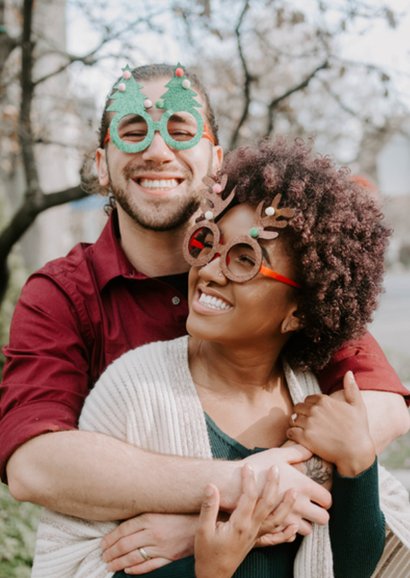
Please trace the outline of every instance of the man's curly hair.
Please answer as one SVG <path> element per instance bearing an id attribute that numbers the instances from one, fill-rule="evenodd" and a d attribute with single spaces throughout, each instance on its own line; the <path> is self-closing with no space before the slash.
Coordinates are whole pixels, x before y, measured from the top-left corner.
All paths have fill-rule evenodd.
<path id="1" fill-rule="evenodd" d="M 376 307 L 382 287 L 384 268 L 384 255 L 390 231 L 383 223 L 383 216 L 375 198 L 353 180 L 348 169 L 336 167 L 329 157 L 315 154 L 311 146 L 300 139 L 293 141 L 279 138 L 274 141 L 264 140 L 257 146 L 242 147 L 227 155 L 222 172 L 228 175 L 228 191 L 236 184 L 235 203 L 247 203 L 255 206 L 263 200 L 268 204 L 278 192 L 282 195 L 281 205 L 297 210 L 286 228 L 280 231 L 279 238 L 284 241 L 296 266 L 297 280 L 303 287 L 298 292 L 298 314 L 302 320 L 303 328 L 288 340 L 284 353 L 289 362 L 296 366 L 316 371 L 322 368 L 345 341 L 357 337 L 364 332 Z"/>

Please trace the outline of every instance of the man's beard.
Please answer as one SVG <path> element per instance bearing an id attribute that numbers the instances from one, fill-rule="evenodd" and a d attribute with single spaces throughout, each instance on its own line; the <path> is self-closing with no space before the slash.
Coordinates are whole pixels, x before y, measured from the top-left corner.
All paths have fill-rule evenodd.
<path id="1" fill-rule="evenodd" d="M 193 193 L 188 197 L 176 201 L 171 206 L 161 205 L 158 201 L 158 213 L 155 209 L 155 204 L 153 204 L 149 212 L 143 209 L 139 211 L 135 203 L 131 204 L 129 195 L 122 187 L 115 187 L 109 174 L 110 188 L 116 202 L 130 218 L 144 229 L 156 231 L 160 232 L 174 230 L 186 224 L 199 207 L 199 195 Z"/>
<path id="2" fill-rule="evenodd" d="M 179 204 L 172 213 L 166 216 L 158 217 L 151 215 L 147 215 L 133 207 L 129 202 L 127 196 L 121 188 L 115 188 L 111 183 L 111 190 L 114 196 L 116 202 L 130 218 L 144 229 L 160 232 L 177 229 L 187 223 L 198 208 L 199 202 L 196 198 L 189 198 Z"/>

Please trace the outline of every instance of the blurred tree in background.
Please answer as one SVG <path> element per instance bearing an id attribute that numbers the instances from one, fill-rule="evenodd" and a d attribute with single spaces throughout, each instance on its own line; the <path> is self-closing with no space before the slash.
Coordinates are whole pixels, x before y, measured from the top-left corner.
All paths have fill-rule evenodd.
<path id="1" fill-rule="evenodd" d="M 399 66 L 377 65 L 370 50 L 360 49 L 361 58 L 354 53 L 376 30 L 380 41 L 398 29 L 406 11 L 391 9 L 391 2 L 356 0 L 149 0 L 115 2 L 111 0 L 0 0 L 0 303 L 2 307 L 0 338 L 4 344 L 12 308 L 27 271 L 24 255 L 17 247 L 39 215 L 50 208 L 84 197 L 79 171 L 81 156 L 96 145 L 95 127 L 105 95 L 125 64 L 133 66 L 157 61 L 180 62 L 196 71 L 210 92 L 220 125 L 222 144 L 226 149 L 276 133 L 314 136 L 317 148 L 352 166 L 353 170 L 376 179 L 376 156 L 393 134 L 408 131 L 408 105 L 403 98 L 403 82 L 410 80 Z M 28 577 L 36 508 L 10 502 L 4 487 L 0 496 L 0 577 Z"/>

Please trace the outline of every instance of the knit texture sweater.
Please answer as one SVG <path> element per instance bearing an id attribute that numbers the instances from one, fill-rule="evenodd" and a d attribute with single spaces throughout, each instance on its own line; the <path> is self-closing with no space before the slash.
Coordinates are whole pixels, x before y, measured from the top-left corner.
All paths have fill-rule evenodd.
<path id="1" fill-rule="evenodd" d="M 86 400 L 80 420 L 80 428 L 89 431 L 98 431 L 155 452 L 184 456 L 212 458 L 205 416 L 189 371 L 188 358 L 188 338 L 185 336 L 171 341 L 149 344 L 126 353 L 107 368 Z M 108 578 L 112 576 L 101 558 L 100 539 L 115 527 L 115 523 L 90 522 L 44 510 L 38 532 L 32 578 Z M 407 493 L 398 481 L 380 467 L 380 501 L 388 529 L 387 546 L 373 576 L 379 578 L 408 578 L 410 565 L 410 506 Z M 313 532 L 303 539 L 295 559 L 293 571 L 295 578 L 333 578 L 333 565 L 328 526 L 313 526 Z M 296 403 L 319 390 L 315 377 L 309 372 L 295 372 L 285 363 L 285 374 L 292 401 Z M 392 564 L 396 564 L 396 571 L 392 572 Z"/>

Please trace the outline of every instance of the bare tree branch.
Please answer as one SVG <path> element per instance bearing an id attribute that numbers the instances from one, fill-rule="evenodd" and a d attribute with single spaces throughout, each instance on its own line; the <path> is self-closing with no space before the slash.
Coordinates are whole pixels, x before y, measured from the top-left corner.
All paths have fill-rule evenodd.
<path id="1" fill-rule="evenodd" d="M 320 71 L 327 68 L 330 65 L 326 59 L 323 63 L 318 66 L 303 80 L 287 90 L 279 96 L 274 98 L 268 105 L 268 119 L 267 128 L 264 135 L 269 136 L 272 132 L 274 123 L 273 119 L 275 110 L 279 104 L 288 98 L 293 94 L 307 87 L 311 81 L 317 74 Z"/>
<path id="2" fill-rule="evenodd" d="M 136 27 L 144 23 L 152 27 L 151 19 L 162 13 L 162 11 L 156 11 L 144 17 L 140 17 L 135 20 L 127 22 L 125 27 L 113 32 L 110 27 L 106 27 L 101 39 L 99 43 L 90 51 L 82 56 L 78 55 L 70 54 L 67 52 L 55 51 L 56 53 L 64 56 L 67 60 L 63 65 L 35 80 L 34 85 L 37 86 L 50 78 L 55 76 L 63 72 L 75 62 L 80 62 L 87 66 L 93 66 L 101 58 L 98 54 L 104 46 L 113 41 L 122 38 L 127 32 L 131 31 L 135 32 Z"/>
<path id="3" fill-rule="evenodd" d="M 32 225 L 38 215 L 49 208 L 64 204 L 71 201 L 78 200 L 87 196 L 80 186 L 76 186 L 63 190 L 48 194 L 44 194 L 37 198 L 32 196 L 26 199 L 7 225 L 0 234 L 0 306 L 4 298 L 7 288 L 9 280 L 9 272 L 7 264 L 8 257 L 13 247 L 21 238 L 24 234 Z"/>
<path id="4" fill-rule="evenodd" d="M 241 27 L 246 14 L 249 8 L 249 0 L 245 0 L 244 5 L 235 28 L 235 34 L 237 41 L 237 46 L 244 77 L 243 90 L 243 95 L 244 99 L 242 112 L 239 120 L 233 132 L 230 141 L 229 146 L 230 150 L 236 146 L 241 128 L 245 122 L 248 116 L 251 99 L 250 92 L 251 84 L 253 79 L 249 71 L 242 44 L 241 31 Z"/>
<path id="5" fill-rule="evenodd" d="M 49 208 L 57 206 L 76 200 L 82 199 L 87 195 L 78 184 L 77 186 L 48 194 L 44 194 L 38 198 L 32 197 L 24 202 L 14 215 L 8 225 L 4 228 L 0 234 L 0 262 L 6 259 L 12 247 L 22 236 L 32 224 L 37 216 L 42 212 Z"/>
<path id="6" fill-rule="evenodd" d="M 23 7 L 22 61 L 21 76 L 21 98 L 19 122 L 19 138 L 21 146 L 26 183 L 26 199 L 37 198 L 42 194 L 40 189 L 38 173 L 34 155 L 33 138 L 31 120 L 31 110 L 34 91 L 34 86 L 32 80 L 33 58 L 32 25 L 33 0 L 24 0 Z"/>

